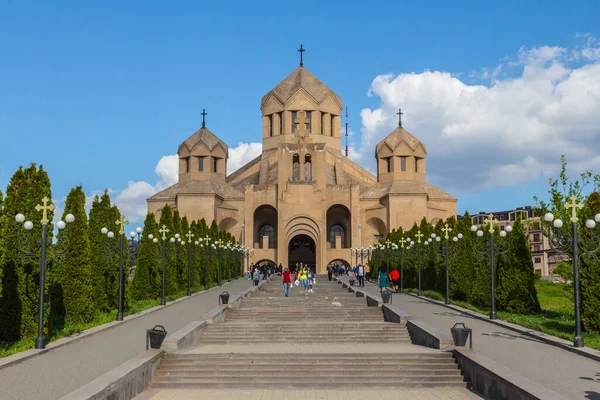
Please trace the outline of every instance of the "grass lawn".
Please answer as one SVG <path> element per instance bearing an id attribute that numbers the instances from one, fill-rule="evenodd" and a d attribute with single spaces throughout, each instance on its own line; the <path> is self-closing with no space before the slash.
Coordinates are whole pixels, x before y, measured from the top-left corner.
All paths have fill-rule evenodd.
<path id="1" fill-rule="evenodd" d="M 62 329 L 52 332 L 50 336 L 45 336 L 46 344 L 58 339 L 79 333 L 100 325 L 115 321 L 117 312 L 118 311 L 114 310 L 109 313 L 104 313 L 98 312 L 93 321 L 88 323 L 72 324 L 66 324 Z M 34 348 L 35 341 L 35 337 L 26 337 L 17 342 L 0 342 L 0 358 L 5 357 L 23 351 Z M 129 299 L 129 309 L 124 310 L 124 316 L 132 315 L 151 308 L 160 305 L 160 299 L 142 300 L 140 301 Z M 178 298 L 186 296 L 187 290 L 173 295 L 166 295 L 166 302 L 172 301 Z M 202 288 L 193 288 L 193 293 L 205 290 Z M 211 284 L 211 288 L 217 286 L 216 284 Z"/>
<path id="2" fill-rule="evenodd" d="M 502 320 L 520 325 L 524 327 L 542 332 L 568 340 L 572 341 L 575 335 L 574 307 L 573 302 L 565 288 L 564 284 L 539 280 L 535 283 L 538 294 L 538 298 L 542 311 L 538 313 L 524 314 L 520 314 L 498 311 L 497 318 Z M 600 350 L 600 332 L 583 332 L 585 346 Z M 489 315 L 489 309 L 485 308 L 477 307 L 467 302 L 451 300 L 451 303 L 470 310 L 478 312 L 485 315 Z M 444 301 L 444 295 L 434 291 L 423 291 L 424 296 L 437 300 Z M 406 291 L 417 292 L 413 288 Z"/>

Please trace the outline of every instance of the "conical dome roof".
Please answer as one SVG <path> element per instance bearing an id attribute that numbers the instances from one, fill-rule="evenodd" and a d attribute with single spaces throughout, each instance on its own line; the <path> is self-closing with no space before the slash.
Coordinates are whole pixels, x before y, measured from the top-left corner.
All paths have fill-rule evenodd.
<path id="1" fill-rule="evenodd" d="M 308 92 L 317 102 L 320 102 L 331 92 L 341 104 L 341 98 L 308 70 L 304 67 L 298 67 L 289 75 L 262 98 L 263 104 L 271 92 L 274 92 L 282 102 L 286 101 L 296 93 L 298 89 L 302 88 Z"/>
<path id="2" fill-rule="evenodd" d="M 205 127 L 202 127 L 183 142 L 180 146 L 186 146 L 190 151 L 199 144 L 202 143 L 211 151 L 219 144 L 221 144 L 226 153 L 228 149 L 227 145 L 209 130 Z"/>
<path id="3" fill-rule="evenodd" d="M 409 147 L 414 151 L 415 151 L 420 144 L 422 146 L 424 151 L 426 152 L 426 148 L 424 144 L 418 139 L 403 128 L 399 127 L 387 136 L 381 141 L 377 144 L 376 148 L 377 152 L 385 142 L 393 151 L 402 141 L 406 142 Z"/>

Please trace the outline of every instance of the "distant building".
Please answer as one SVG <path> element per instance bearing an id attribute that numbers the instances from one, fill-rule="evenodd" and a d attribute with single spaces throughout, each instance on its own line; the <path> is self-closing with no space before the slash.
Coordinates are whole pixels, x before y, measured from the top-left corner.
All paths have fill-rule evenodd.
<path id="1" fill-rule="evenodd" d="M 528 236 L 531 247 L 532 259 L 534 267 L 534 271 L 542 276 L 547 276 L 552 275 L 558 261 L 561 261 L 556 256 L 555 252 L 550 248 L 547 237 L 543 235 L 540 224 L 540 218 L 534 214 L 531 206 L 525 206 L 513 210 L 492 212 L 480 212 L 472 216 L 473 225 L 483 225 L 487 217 L 492 214 L 498 222 L 500 229 L 504 230 L 507 225 L 514 223 L 520 215 L 525 231 Z"/>

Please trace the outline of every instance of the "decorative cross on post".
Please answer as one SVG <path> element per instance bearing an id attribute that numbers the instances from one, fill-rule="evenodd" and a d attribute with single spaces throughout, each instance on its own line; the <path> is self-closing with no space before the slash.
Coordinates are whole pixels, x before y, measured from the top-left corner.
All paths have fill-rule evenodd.
<path id="1" fill-rule="evenodd" d="M 202 114 L 201 112 L 202 118 L 202 128 L 205 128 L 206 127 L 205 122 L 205 118 L 207 114 L 204 108 Z"/>
<path id="2" fill-rule="evenodd" d="M 402 238 L 401 238 L 399 242 L 400 243 L 400 247 L 403 248 L 404 248 L 406 241 L 406 239 Z"/>
<path id="3" fill-rule="evenodd" d="M 166 233 L 170 232 L 169 231 L 164 224 L 161 229 L 159 231 L 162 235 L 162 239 L 163 241 L 166 240 Z"/>
<path id="4" fill-rule="evenodd" d="M 301 43 L 300 49 L 296 50 L 299 52 L 300 52 L 300 67 L 303 67 L 303 52 L 307 50 L 303 49 L 303 47 Z"/>
<path id="5" fill-rule="evenodd" d="M 203 243 L 207 244 L 205 245 L 208 246 L 208 244 L 210 241 L 210 237 L 207 235 L 206 235 L 203 240 Z"/>
<path id="6" fill-rule="evenodd" d="M 388 249 L 389 247 L 390 249 L 391 245 L 390 247 L 391 243 L 389 239 L 385 242 Z"/>
<path id="7" fill-rule="evenodd" d="M 192 241 L 192 237 L 193 239 L 194 235 L 191 231 L 191 230 L 185 235 L 188 239 L 188 243 L 191 243 Z"/>
<path id="8" fill-rule="evenodd" d="M 122 236 L 124 233 L 124 226 L 130 223 L 125 219 L 124 215 L 121 214 L 120 219 L 115 222 L 116 224 L 120 226 L 119 231 L 119 232 Z"/>
<path id="9" fill-rule="evenodd" d="M 47 213 L 48 211 L 52 212 L 53 211 L 55 207 L 52 203 L 48 204 L 49 200 L 47 197 L 43 197 L 45 198 L 42 198 L 42 205 L 36 205 L 35 209 L 38 211 L 42 211 L 42 219 L 41 221 L 42 225 L 47 225 L 49 221 L 47 217 Z"/>
<path id="10" fill-rule="evenodd" d="M 399 116 L 398 125 L 399 128 L 402 128 L 402 117 L 403 113 L 402 112 L 400 108 L 397 114 Z"/>
<path id="11" fill-rule="evenodd" d="M 449 237 L 449 232 L 453 231 L 452 230 L 448 225 L 447 222 L 442 230 L 445 234 L 445 239 L 448 239 Z"/>
<path id="12" fill-rule="evenodd" d="M 577 213 L 577 208 L 582 209 L 583 207 L 583 203 L 577 203 L 577 197 L 573 195 L 573 196 L 570 197 L 571 201 L 571 203 L 567 202 L 566 204 L 565 202 L 565 208 L 569 209 L 570 207 L 571 209 L 571 222 L 578 222 Z"/>
<path id="13" fill-rule="evenodd" d="M 417 238 L 417 242 L 420 243 L 421 243 L 421 239 L 424 235 L 420 232 L 420 229 L 415 236 Z"/>
<path id="14" fill-rule="evenodd" d="M 295 130 L 296 134 L 300 137 L 305 137 L 307 132 L 306 128 L 306 124 L 310 123 L 310 119 L 306 118 L 306 113 L 303 111 L 298 111 L 297 114 L 296 118 L 293 123 L 297 125 Z"/>
<path id="15" fill-rule="evenodd" d="M 494 224 L 498 225 L 498 221 L 495 219 L 493 214 L 490 214 L 486 220 L 484 222 L 485 225 L 490 224 L 489 232 L 492 233 L 494 232 Z"/>

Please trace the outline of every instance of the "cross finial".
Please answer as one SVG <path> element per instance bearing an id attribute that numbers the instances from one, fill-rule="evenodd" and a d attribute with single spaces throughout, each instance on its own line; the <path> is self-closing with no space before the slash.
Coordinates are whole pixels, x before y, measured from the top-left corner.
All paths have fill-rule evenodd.
<path id="1" fill-rule="evenodd" d="M 404 248 L 406 241 L 407 240 L 403 237 L 402 237 L 399 242 L 400 243 L 400 247 L 403 248 Z"/>
<path id="2" fill-rule="evenodd" d="M 166 240 L 166 233 L 170 232 L 169 231 L 169 228 L 168 230 L 164 224 L 161 229 L 159 231 L 162 235 L 162 239 L 163 241 Z"/>
<path id="3" fill-rule="evenodd" d="M 303 67 L 303 52 L 306 51 L 303 47 L 301 43 L 300 49 L 296 50 L 299 52 L 300 52 L 300 67 Z"/>
<path id="4" fill-rule="evenodd" d="M 398 121 L 398 127 L 401 128 L 402 128 L 402 116 L 403 114 L 400 108 L 397 114 L 399 118 Z"/>
<path id="5" fill-rule="evenodd" d="M 49 200 L 47 197 L 43 197 L 45 198 L 42 198 L 42 205 L 36 205 L 35 209 L 38 211 L 42 211 L 42 219 L 41 221 L 42 225 L 47 225 L 49 221 L 47 217 L 47 213 L 48 211 L 52 212 L 55 208 L 53 204 L 48 204 Z"/>
<path id="6" fill-rule="evenodd" d="M 489 232 L 492 233 L 494 232 L 494 224 L 498 225 L 498 221 L 495 219 L 493 214 L 489 214 L 488 218 L 484 221 L 484 223 L 485 225 L 490 224 Z"/>
<path id="7" fill-rule="evenodd" d="M 115 223 L 120 226 L 119 231 L 120 235 L 123 235 L 124 233 L 124 226 L 129 223 L 125 218 L 123 214 L 121 214 L 119 220 L 118 219 Z"/>
<path id="8" fill-rule="evenodd" d="M 453 231 L 452 230 L 448 225 L 447 222 L 442 229 L 442 230 L 445 234 L 445 239 L 448 239 L 449 237 L 449 232 Z"/>
<path id="9" fill-rule="evenodd" d="M 422 234 L 420 230 L 419 230 L 415 236 L 416 238 L 417 236 L 417 242 L 420 243 L 421 243 L 421 239 L 424 235 Z"/>
<path id="10" fill-rule="evenodd" d="M 202 118 L 202 128 L 205 128 L 206 126 L 205 122 L 205 118 L 207 114 L 204 108 L 202 114 L 201 112 Z"/>
<path id="11" fill-rule="evenodd" d="M 193 239 L 194 235 L 191 231 L 190 229 L 186 235 L 187 239 L 188 237 L 188 243 L 191 243 L 192 241 L 192 237 Z"/>
<path id="12" fill-rule="evenodd" d="M 567 202 L 566 204 L 565 202 L 565 208 L 569 209 L 570 207 L 572 213 L 571 218 L 571 222 L 578 222 L 577 214 L 577 210 L 579 207 L 579 209 L 583 208 L 583 204 L 581 203 L 577 203 L 578 198 L 574 195 L 570 197 L 571 201 L 571 203 Z"/>
<path id="13" fill-rule="evenodd" d="M 390 248 L 390 245 L 391 243 L 389 239 L 385 242 L 387 247 Z"/>

